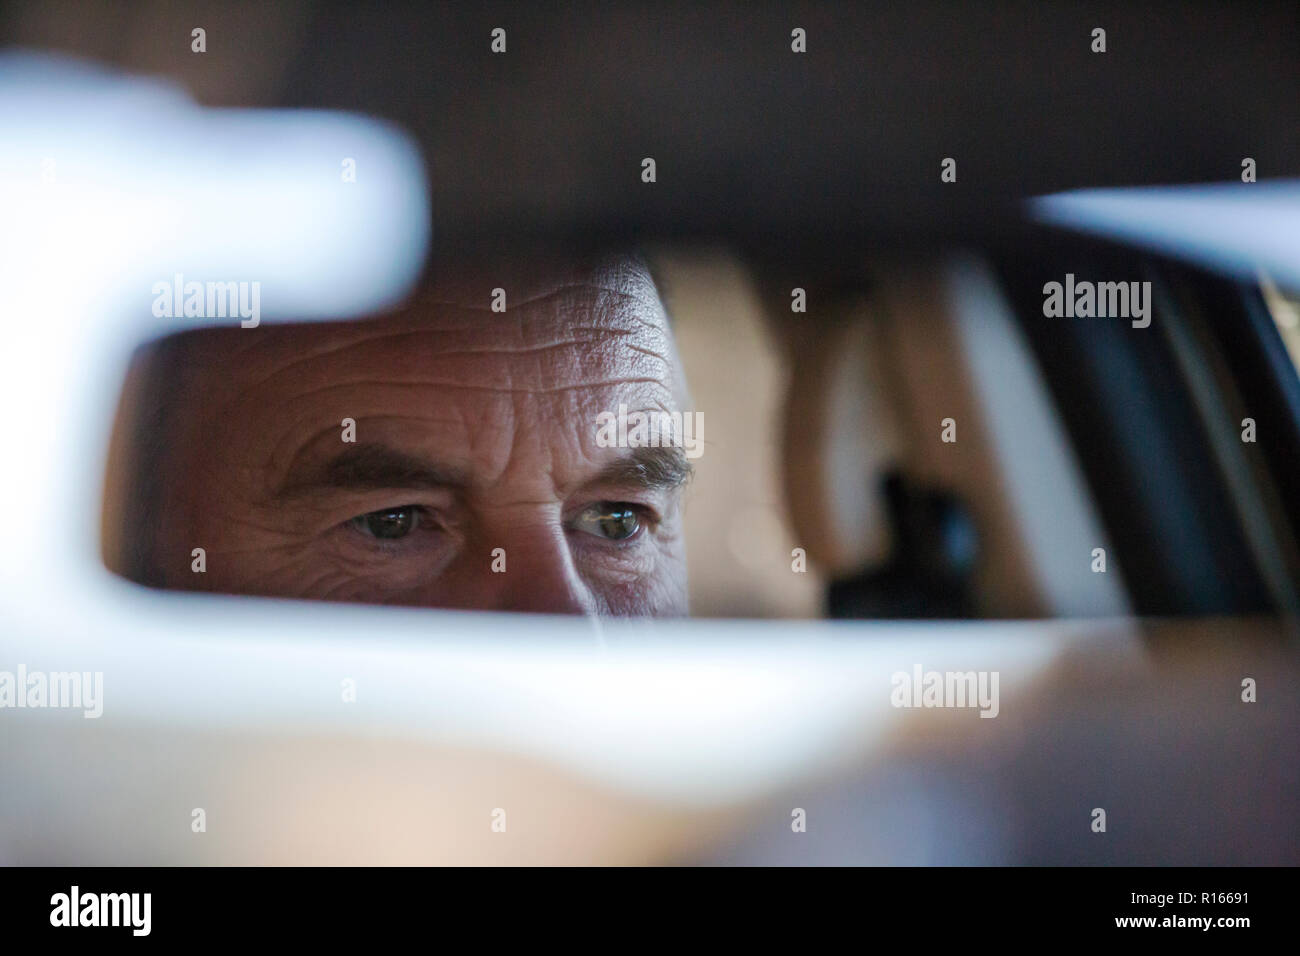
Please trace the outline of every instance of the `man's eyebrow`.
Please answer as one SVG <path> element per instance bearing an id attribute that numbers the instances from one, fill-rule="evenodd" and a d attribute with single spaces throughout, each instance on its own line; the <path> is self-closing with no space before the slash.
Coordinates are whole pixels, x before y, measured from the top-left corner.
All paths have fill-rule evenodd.
<path id="1" fill-rule="evenodd" d="M 693 466 L 679 446 L 636 447 L 631 455 L 612 462 L 598 473 L 588 484 L 632 485 L 652 490 L 677 488 L 687 482 L 693 475 Z"/>
<path id="2" fill-rule="evenodd" d="M 440 464 L 378 443 L 367 443 L 350 446 L 319 467 L 292 471 L 277 494 L 279 498 L 288 498 L 329 489 L 340 490 L 375 490 L 387 488 L 423 489 L 464 488 L 469 480 L 461 469 Z M 693 466 L 679 446 L 637 447 L 630 455 L 608 464 L 586 484 L 635 486 L 651 490 L 676 488 L 688 481 L 693 473 Z"/>
<path id="3" fill-rule="evenodd" d="M 468 484 L 463 470 L 440 464 L 378 443 L 364 443 L 350 446 L 322 465 L 306 471 L 291 472 L 279 492 L 279 497 L 290 497 L 326 489 L 349 490 L 374 490 L 388 488 L 421 489 L 460 488 Z"/>

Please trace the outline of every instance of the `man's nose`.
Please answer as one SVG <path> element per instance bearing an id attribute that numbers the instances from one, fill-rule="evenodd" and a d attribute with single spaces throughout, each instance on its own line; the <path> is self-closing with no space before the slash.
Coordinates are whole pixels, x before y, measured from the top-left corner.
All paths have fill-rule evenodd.
<path id="1" fill-rule="evenodd" d="M 575 568 L 565 530 L 560 527 L 536 528 L 525 535 L 515 534 L 513 542 L 504 549 L 504 571 L 494 572 L 494 609 L 507 611 L 591 615 L 598 613 L 598 602 Z"/>

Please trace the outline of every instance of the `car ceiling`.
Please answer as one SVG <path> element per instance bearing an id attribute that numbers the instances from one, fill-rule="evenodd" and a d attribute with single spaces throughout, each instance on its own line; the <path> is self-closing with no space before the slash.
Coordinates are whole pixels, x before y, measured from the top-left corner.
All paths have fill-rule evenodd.
<path id="1" fill-rule="evenodd" d="M 688 5 L 633 3 L 523 4 L 519 3 L 342 5 L 286 2 L 271 13 L 257 4 L 198 3 L 177 11 L 162 3 L 129 8 L 76 4 L 82 28 L 67 34 L 67 5 L 18 3 L 7 17 L 12 40 L 106 59 L 129 69 L 169 73 L 212 105 L 297 106 L 353 110 L 390 118 L 417 137 L 431 170 L 436 250 L 444 245 L 500 237 L 601 242 L 620 236 L 703 237 L 782 248 L 841 239 L 992 235 L 1004 229 L 1024 197 L 1080 187 L 1234 180 L 1246 155 L 1256 159 L 1260 179 L 1300 176 L 1300 5 L 1195 2 L 1173 5 L 913 2 L 887 5 L 709 2 Z M 187 33 L 199 17 L 209 34 L 207 55 L 190 54 Z M 493 27 L 507 29 L 507 53 L 493 55 L 488 44 Z M 957 159 L 957 183 L 940 183 L 940 161 Z M 791 53 L 791 29 L 807 30 L 807 53 Z M 657 183 L 641 182 L 642 158 L 656 158 Z M 1107 52 L 1091 52 L 1092 29 L 1106 29 Z M 110 39 L 95 32 L 96 15 Z"/>

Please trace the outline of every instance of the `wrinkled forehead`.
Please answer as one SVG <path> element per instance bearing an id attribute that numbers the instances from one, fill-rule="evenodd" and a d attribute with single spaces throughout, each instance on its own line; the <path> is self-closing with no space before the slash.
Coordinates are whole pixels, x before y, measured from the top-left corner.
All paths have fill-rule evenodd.
<path id="1" fill-rule="evenodd" d="M 544 318 L 551 313 L 563 320 L 565 308 L 535 308 L 552 302 L 622 317 L 636 317 L 647 323 L 664 324 L 666 319 L 660 297 L 646 262 L 637 255 L 623 254 L 578 259 L 553 257 L 496 257 L 436 262 L 421 293 L 415 297 L 413 305 L 432 302 L 472 309 L 507 311 L 523 307 L 533 318 Z"/>
<path id="2" fill-rule="evenodd" d="M 572 353 L 582 356 L 579 367 L 634 356 L 659 359 L 656 379 L 680 398 L 684 383 L 665 308 L 645 262 L 636 256 L 618 255 L 586 260 L 497 258 L 442 262 L 402 309 L 383 316 L 357 320 L 207 330 L 190 335 L 180 362 L 206 391 L 239 389 L 250 381 L 281 380 L 328 366 L 363 363 L 383 369 L 392 358 L 394 374 L 409 365 L 464 358 L 458 365 L 478 366 L 473 357 L 533 356 L 541 371 Z"/>

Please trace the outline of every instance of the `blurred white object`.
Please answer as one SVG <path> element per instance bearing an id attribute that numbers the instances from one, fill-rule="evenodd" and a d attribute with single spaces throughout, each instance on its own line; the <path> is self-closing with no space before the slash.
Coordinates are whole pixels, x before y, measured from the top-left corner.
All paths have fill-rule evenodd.
<path id="1" fill-rule="evenodd" d="M 153 316 L 154 285 L 180 274 L 202 281 L 259 283 L 265 318 L 349 318 L 396 303 L 417 279 L 429 242 L 429 201 L 420 155 L 405 135 L 373 119 L 322 112 L 201 109 L 174 88 L 47 56 L 13 54 L 0 57 L 0 211 L 0 313 L 6 320 L 5 374 L 0 379 L 0 398 L 10 411 L 5 452 L 14 459 L 0 470 L 0 497 L 22 505 L 7 516 L 9 546 L 0 551 L 4 593 L 39 605 L 41 595 L 85 595 L 102 576 L 97 537 L 106 448 L 126 361 L 141 341 L 216 320 Z M 346 160 L 355 161 L 355 183 L 344 178 Z"/>
<path id="2" fill-rule="evenodd" d="M 1300 182 L 1286 181 L 1079 190 L 1039 197 L 1030 202 L 1030 213 L 1042 222 L 1107 237 L 1254 281 L 1261 269 L 1283 285 L 1300 286 Z"/>

